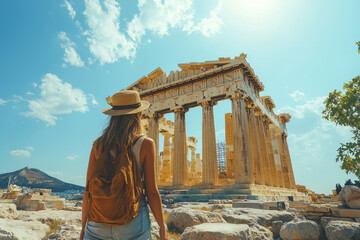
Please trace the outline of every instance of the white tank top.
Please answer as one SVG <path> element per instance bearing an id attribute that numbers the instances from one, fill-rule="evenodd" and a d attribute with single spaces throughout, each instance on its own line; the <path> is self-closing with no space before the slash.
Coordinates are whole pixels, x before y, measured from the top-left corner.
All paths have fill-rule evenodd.
<path id="1" fill-rule="evenodd" d="M 140 159 L 140 152 L 142 144 L 145 138 L 145 136 L 141 136 L 132 147 L 132 150 L 135 156 L 136 162 L 138 166 L 138 168 L 140 171 L 140 173 L 143 179 L 143 170 L 141 166 Z"/>

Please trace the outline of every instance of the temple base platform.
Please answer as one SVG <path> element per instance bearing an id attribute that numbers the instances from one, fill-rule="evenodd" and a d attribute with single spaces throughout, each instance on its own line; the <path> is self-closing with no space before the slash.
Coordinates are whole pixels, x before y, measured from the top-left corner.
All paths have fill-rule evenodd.
<path id="1" fill-rule="evenodd" d="M 257 200 L 266 202 L 267 201 L 282 201 L 311 202 L 311 197 L 305 193 L 299 192 L 295 189 L 253 184 L 220 184 L 216 185 L 195 185 L 173 186 L 158 186 L 162 199 L 163 203 L 188 202 L 207 202 L 212 199 L 222 199 L 227 200 L 240 199 Z"/>

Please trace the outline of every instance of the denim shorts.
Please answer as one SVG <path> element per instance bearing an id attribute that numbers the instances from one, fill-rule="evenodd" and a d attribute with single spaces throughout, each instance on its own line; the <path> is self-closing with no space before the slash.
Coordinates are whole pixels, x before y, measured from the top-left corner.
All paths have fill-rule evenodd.
<path id="1" fill-rule="evenodd" d="M 149 211 L 145 198 L 143 196 L 140 206 L 139 213 L 130 223 L 118 226 L 107 225 L 95 222 L 88 222 L 85 232 L 84 240 L 151 240 L 150 228 L 150 224 Z"/>

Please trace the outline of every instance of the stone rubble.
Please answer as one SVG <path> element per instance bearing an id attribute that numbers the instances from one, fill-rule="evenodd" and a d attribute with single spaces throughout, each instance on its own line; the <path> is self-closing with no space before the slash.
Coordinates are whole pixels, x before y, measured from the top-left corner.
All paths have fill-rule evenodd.
<path id="1" fill-rule="evenodd" d="M 261 226 L 257 225 L 236 224 L 214 223 L 204 223 L 202 224 L 186 228 L 184 232 L 179 239 L 180 240 L 194 239 L 201 240 L 216 240 L 220 239 L 225 240 L 232 240 L 245 239 L 243 240 L 252 239 L 263 239 L 272 240 L 273 238 L 271 231 Z"/>
<path id="2" fill-rule="evenodd" d="M 351 222 L 343 221 L 331 221 L 326 227 L 326 235 L 328 240 L 352 240 L 360 239 L 360 223 Z"/>
<path id="3" fill-rule="evenodd" d="M 342 202 L 344 206 L 354 209 L 360 209 L 360 188 L 359 188 L 356 186 L 349 185 L 345 185 L 339 194 L 339 198 L 341 202 Z"/>
<path id="4" fill-rule="evenodd" d="M 205 211 L 192 209 L 188 208 L 177 208 L 173 210 L 172 210 L 169 215 L 166 222 L 168 229 L 174 232 L 178 233 L 182 233 L 185 229 L 187 227 L 189 227 L 203 223 L 226 223 L 226 222 L 221 216 L 219 213 Z"/>
<path id="5" fill-rule="evenodd" d="M 11 203 L 2 203 L 4 204 L 0 204 L 0 218 L 12 219 L 17 218 L 18 214 L 17 212 L 16 205 Z"/>
<path id="6" fill-rule="evenodd" d="M 181 202 L 167 206 L 163 205 L 163 209 L 167 222 L 168 230 L 182 239 L 270 239 L 281 240 L 300 239 L 332 240 L 343 239 L 359 239 L 360 227 L 360 209 L 345 208 L 337 203 L 325 203 L 319 204 L 300 202 L 272 202 L 250 201 L 246 204 L 238 205 L 230 204 L 240 201 L 214 200 L 207 202 Z M 16 200 L 0 200 L 0 239 L 78 239 L 81 229 L 81 201 L 66 201 L 63 210 L 45 208 L 43 211 L 36 208 L 32 211 L 17 209 L 15 204 Z M 159 239 L 159 227 L 151 213 L 151 229 L 152 239 Z M 37 199 L 26 199 L 28 204 Z"/>
<path id="7" fill-rule="evenodd" d="M 280 230 L 280 237 L 284 240 L 318 240 L 320 235 L 320 230 L 317 224 L 313 221 L 307 220 L 303 218 L 295 218 L 294 220 L 283 225 Z"/>

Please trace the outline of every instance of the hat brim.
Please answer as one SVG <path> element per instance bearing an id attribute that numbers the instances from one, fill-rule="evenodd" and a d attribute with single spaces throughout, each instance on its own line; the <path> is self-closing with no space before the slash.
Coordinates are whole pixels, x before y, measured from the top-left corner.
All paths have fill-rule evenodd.
<path id="1" fill-rule="evenodd" d="M 140 112 L 149 108 L 150 104 L 148 101 L 141 100 L 140 103 L 141 104 L 138 108 L 130 109 L 115 110 L 112 108 L 102 109 L 102 112 L 107 115 L 112 116 L 118 116 L 123 115 L 134 114 Z"/>

